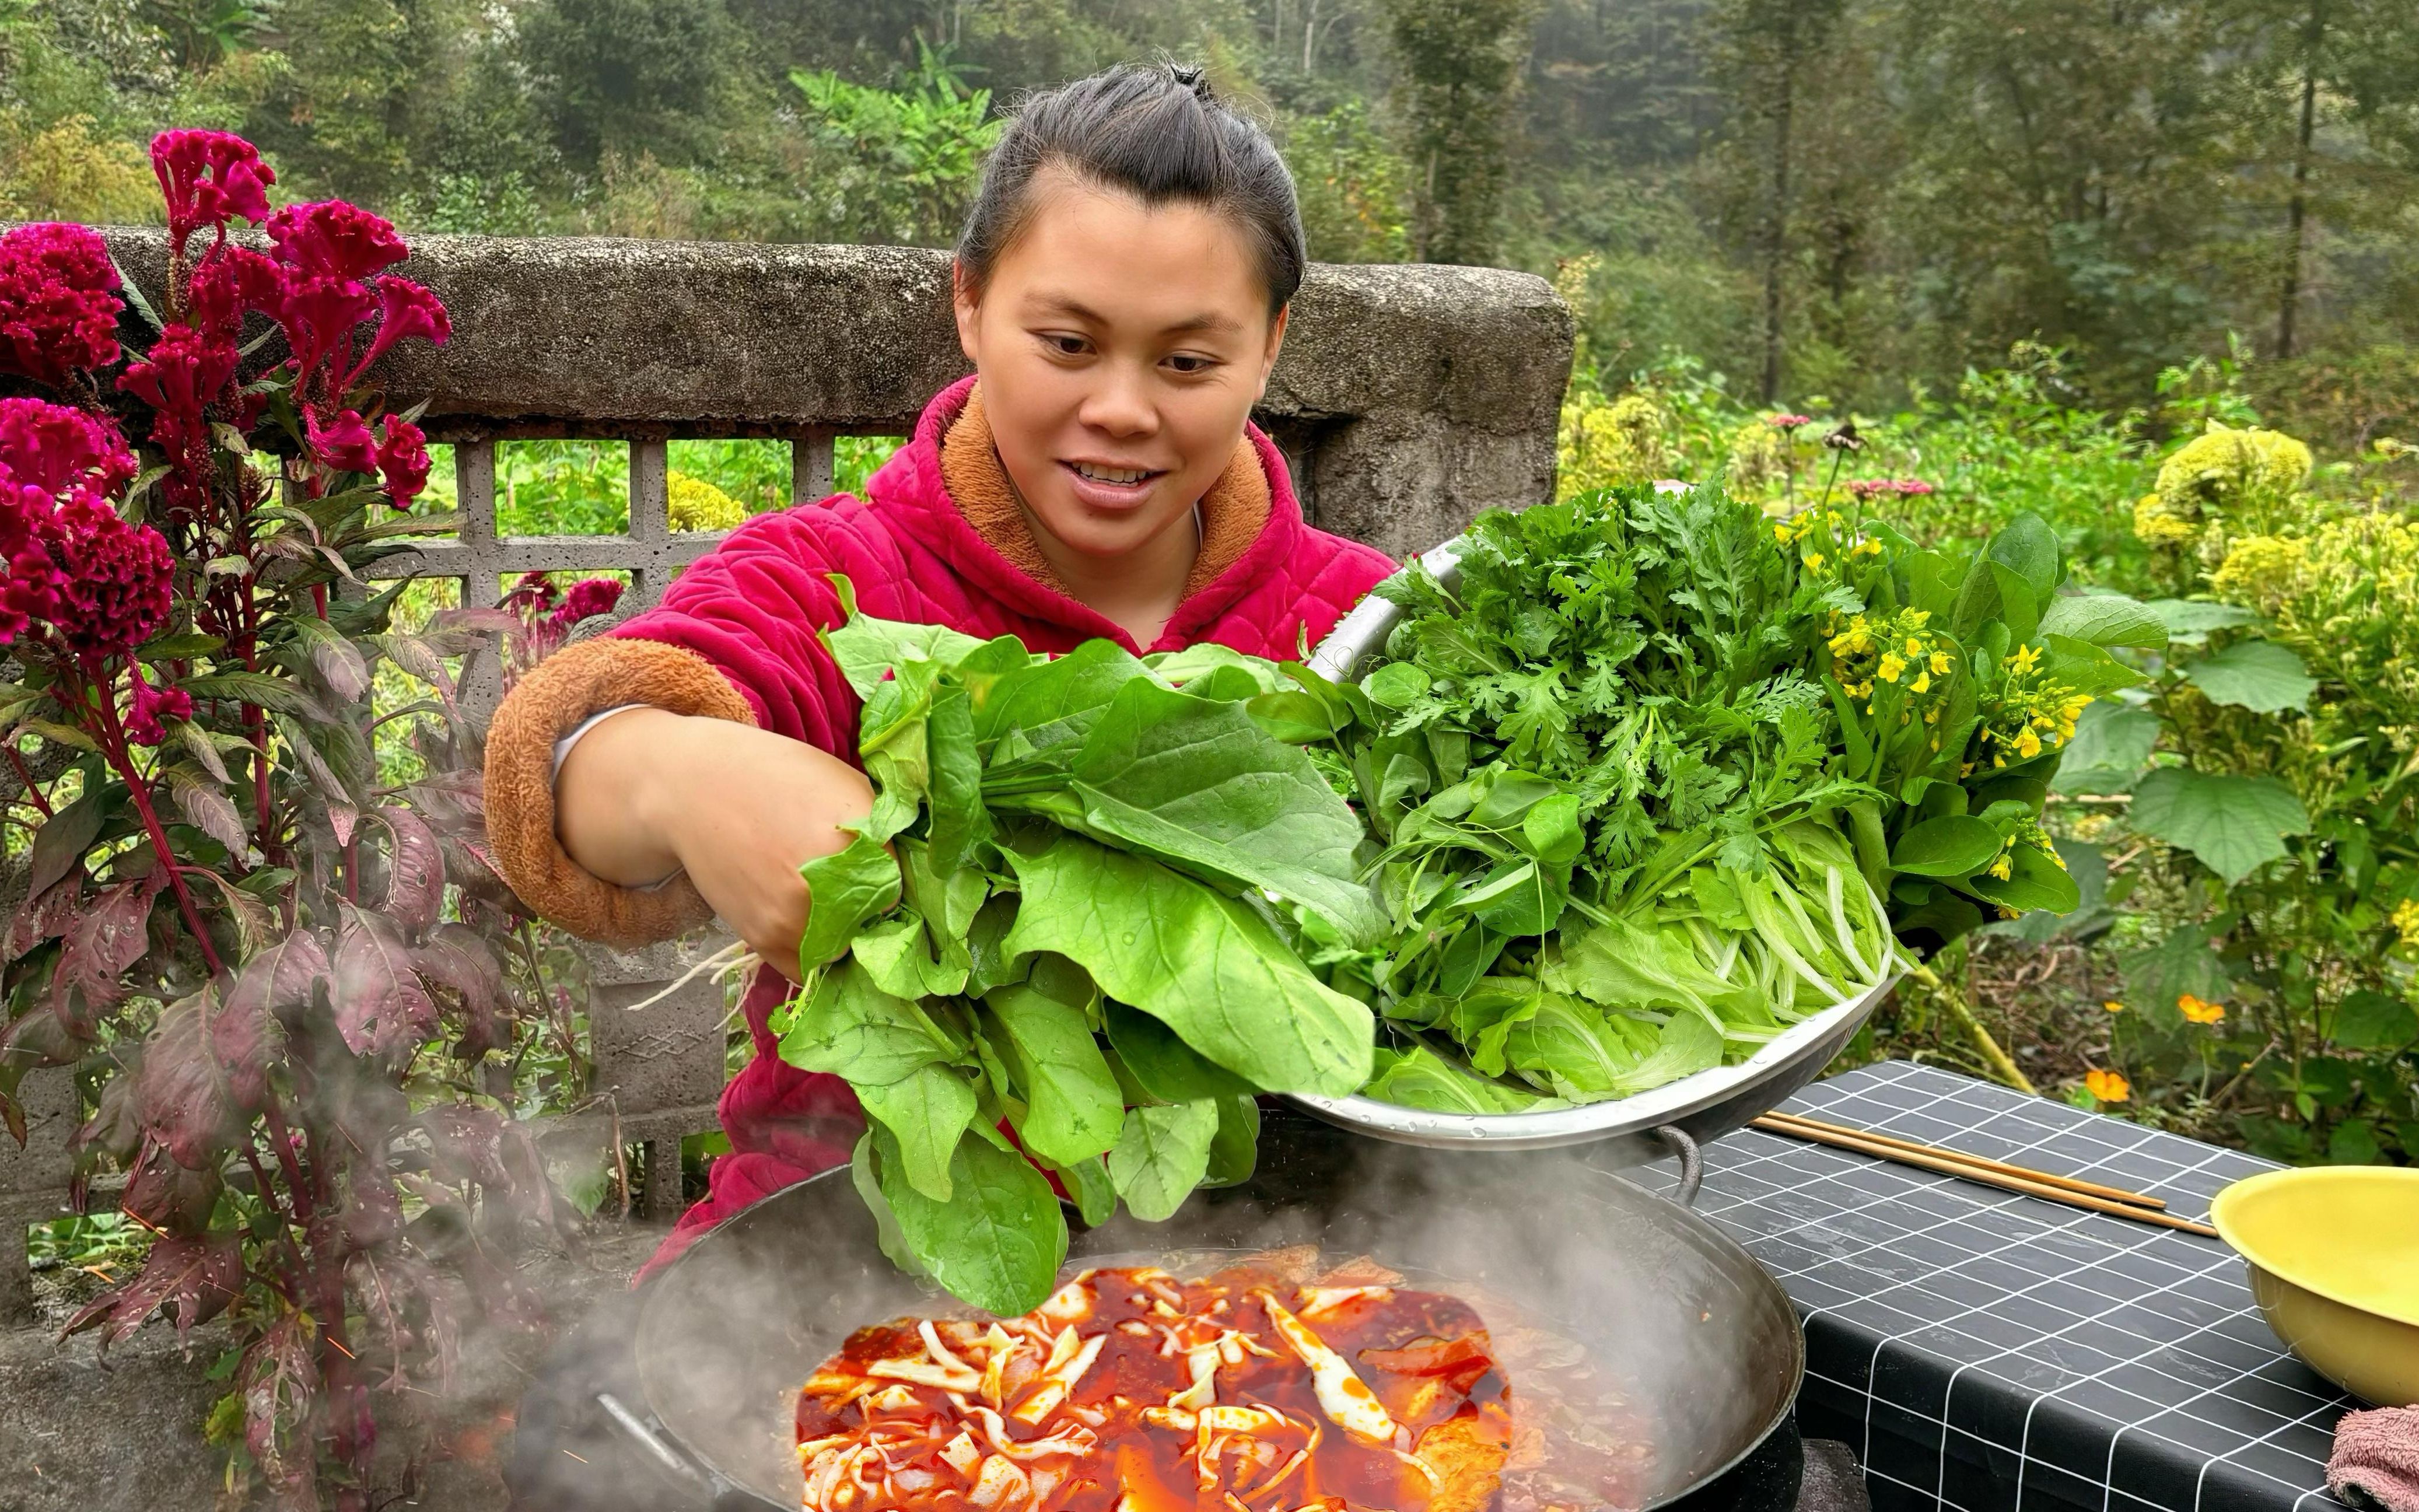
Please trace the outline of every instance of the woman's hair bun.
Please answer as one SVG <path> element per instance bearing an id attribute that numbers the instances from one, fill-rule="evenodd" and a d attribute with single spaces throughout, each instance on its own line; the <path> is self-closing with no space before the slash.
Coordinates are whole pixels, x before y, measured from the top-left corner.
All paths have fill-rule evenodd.
<path id="1" fill-rule="evenodd" d="M 1002 253 L 1023 229 L 1032 208 L 1028 191 L 1035 175 L 1046 165 L 1058 164 L 1095 183 L 1132 193 L 1149 206 L 1184 201 L 1207 207 L 1237 224 L 1254 247 L 1273 312 L 1290 300 L 1302 282 L 1307 255 L 1294 186 L 1284 160 L 1263 127 L 1214 95 L 1204 68 L 1169 59 L 1148 65 L 1124 64 L 1023 100 L 991 155 L 958 244 L 958 265 L 979 292 Z"/>

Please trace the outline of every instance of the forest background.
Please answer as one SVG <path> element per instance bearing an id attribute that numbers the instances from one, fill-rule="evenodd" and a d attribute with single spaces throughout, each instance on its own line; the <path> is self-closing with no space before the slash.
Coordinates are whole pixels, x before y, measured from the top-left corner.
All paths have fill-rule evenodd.
<path id="1" fill-rule="evenodd" d="M 292 198 L 347 195 L 412 231 L 948 244 L 990 124 L 1019 91 L 1160 53 L 1207 62 L 1216 84 L 1263 111 L 1298 173 L 1315 257 L 1496 263 L 1543 271 L 1593 253 L 1580 294 L 1595 363 L 1618 375 L 1687 352 L 1750 400 L 1889 407 L 2001 362 L 2019 340 L 2060 349 L 2072 396 L 2113 409 L 2149 399 L 2157 372 L 2242 340 L 2263 413 L 2318 442 L 2352 449 L 2419 406 L 2419 27 L 2395 0 L 0 0 L 0 217 L 127 221 L 157 215 L 144 143 L 165 125 L 225 127 L 260 144 Z"/>

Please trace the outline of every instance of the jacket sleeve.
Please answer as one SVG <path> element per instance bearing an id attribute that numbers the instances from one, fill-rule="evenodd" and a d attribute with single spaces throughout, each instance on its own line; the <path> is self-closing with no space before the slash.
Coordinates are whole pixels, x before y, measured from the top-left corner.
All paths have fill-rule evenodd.
<path id="1" fill-rule="evenodd" d="M 813 744 L 854 761 L 857 700 L 817 637 L 844 617 L 832 571 L 881 572 L 885 554 L 827 506 L 808 506 L 751 520 L 683 573 L 656 605 L 601 638 L 561 650 L 519 679 L 492 719 L 485 750 L 485 811 L 493 853 L 505 880 L 532 911 L 579 936 L 626 949 L 669 938 L 708 922 L 712 912 L 685 875 L 644 890 L 617 887 L 586 871 L 567 855 L 557 837 L 553 788 L 553 744 L 584 718 L 614 704 L 636 703 L 753 725 Z"/>

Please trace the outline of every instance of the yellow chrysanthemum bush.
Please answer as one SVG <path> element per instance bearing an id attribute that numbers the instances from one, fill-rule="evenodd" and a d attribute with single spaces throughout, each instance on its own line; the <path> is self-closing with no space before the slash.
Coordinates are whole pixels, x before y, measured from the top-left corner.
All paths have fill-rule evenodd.
<path id="1" fill-rule="evenodd" d="M 2165 554 L 2177 596 L 2139 607 L 2158 623 L 2135 652 L 2152 679 L 2139 705 L 2096 709 L 2081 720 L 2059 783 L 2079 806 L 2100 806 L 2142 842 L 2129 883 L 2158 906 L 2137 914 L 2142 947 L 2120 955 L 2129 1011 L 2115 1019 L 2112 1048 L 2151 1104 L 2198 1119 L 2229 1119 L 2256 1150 L 2289 1160 L 2419 1159 L 2419 522 L 2390 509 L 2337 515 L 2304 491 L 2312 471 L 2308 448 L 2278 432 L 2213 426 L 2170 455 L 2136 514 L 2136 533 Z"/>
<path id="2" fill-rule="evenodd" d="M 2231 427 L 2211 422 L 2207 429 L 2167 456 L 2159 469 L 2154 490 L 2136 501 L 2133 514 L 2134 532 L 2146 544 L 2171 556 L 2190 570 L 2205 570 L 2222 562 L 2232 540 L 2273 531 L 2303 519 L 2309 505 L 2303 491 L 2312 473 L 2313 456 L 2305 443 L 2275 430 Z"/>
<path id="3" fill-rule="evenodd" d="M 1655 480 L 1670 474 L 1674 457 L 1668 437 L 1672 416 L 1650 393 L 1635 391 L 1610 398 L 1592 389 L 1574 389 L 1563 407 L 1558 445 L 1559 486 L 1564 492 L 1579 492 Z"/>
<path id="4" fill-rule="evenodd" d="M 2387 728 L 2419 722 L 2419 522 L 2396 514 L 2369 513 L 2328 520 L 2307 535 L 2254 535 L 2235 541 L 2209 582 L 2216 598 L 2257 611 L 2270 622 L 2272 637 L 2290 646 L 2331 682 L 2356 692 L 2358 703 L 2374 708 Z"/>
<path id="5" fill-rule="evenodd" d="M 749 517 L 747 508 L 713 483 L 674 470 L 668 477 L 668 512 L 671 530 L 686 532 L 725 531 L 735 528 Z"/>

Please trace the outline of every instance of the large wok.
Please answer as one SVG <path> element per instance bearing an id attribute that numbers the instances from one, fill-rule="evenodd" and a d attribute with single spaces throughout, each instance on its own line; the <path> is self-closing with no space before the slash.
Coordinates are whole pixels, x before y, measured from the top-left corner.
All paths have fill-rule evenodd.
<path id="1" fill-rule="evenodd" d="M 1156 1256 L 1315 1242 L 1336 1259 L 1365 1252 L 1404 1270 L 1468 1283 L 1476 1298 L 1502 1297 L 1540 1325 L 1583 1343 L 1655 1424 L 1656 1466 L 1646 1507 L 1703 1502 L 1746 1479 L 1787 1483 L 1765 1499 L 1786 1508 L 1795 1501 L 1796 1443 L 1791 1417 L 1803 1366 L 1803 1339 L 1786 1294 L 1742 1249 L 1702 1218 L 1592 1164 L 1587 1148 L 1450 1154 L 1359 1139 L 1286 1109 L 1270 1110 L 1255 1178 L 1240 1187 L 1197 1194 L 1170 1222 L 1148 1226 L 1125 1216 L 1073 1237 L 1070 1257 Z M 874 1226 L 843 1168 L 771 1196 L 707 1234 L 649 1286 L 635 1344 L 644 1401 L 604 1400 L 605 1410 L 724 1512 L 797 1506 L 801 1482 L 792 1448 L 794 1396 L 802 1379 L 855 1327 L 911 1311 L 941 1311 L 950 1301 L 898 1273 L 879 1251 Z"/>

